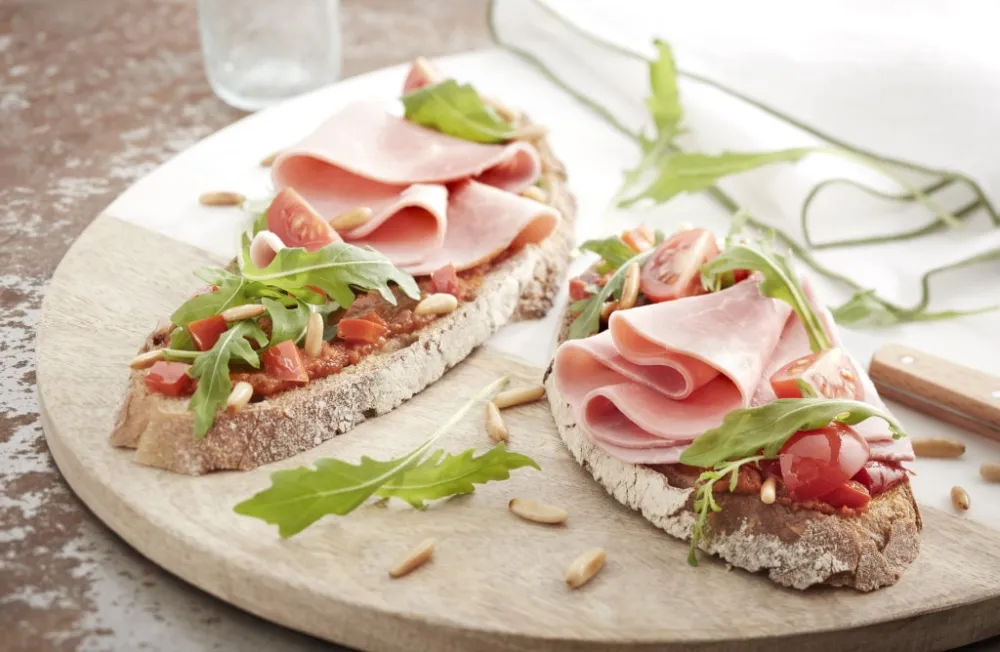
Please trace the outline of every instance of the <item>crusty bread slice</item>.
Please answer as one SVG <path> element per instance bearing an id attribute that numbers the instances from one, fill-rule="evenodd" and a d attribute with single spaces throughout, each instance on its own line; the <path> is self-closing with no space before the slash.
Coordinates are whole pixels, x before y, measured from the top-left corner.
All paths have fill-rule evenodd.
<path id="1" fill-rule="evenodd" d="M 710 515 L 706 538 L 699 542 L 700 550 L 717 555 L 730 564 L 753 572 L 766 571 L 773 582 L 801 590 L 816 584 L 853 587 L 863 592 L 894 584 L 919 551 L 920 516 L 908 480 L 873 499 L 865 513 L 853 519 L 806 509 L 795 509 L 776 503 L 766 506 L 757 495 L 718 493 L 714 494 L 723 511 Z M 622 462 L 601 449 L 579 428 L 570 406 L 558 392 L 550 364 L 544 380 L 547 396 L 560 436 L 577 462 L 619 502 L 639 512 L 644 518 L 678 539 L 690 540 L 694 520 L 694 476 L 671 472 L 671 467 L 653 467 Z"/>
<path id="2" fill-rule="evenodd" d="M 573 239 L 572 225 L 576 204 L 566 188 L 566 171 L 543 139 L 536 143 L 542 158 L 542 175 L 548 203 L 559 210 L 563 218 L 557 230 L 540 245 L 530 245 L 495 265 L 483 278 L 477 298 L 416 332 L 409 341 L 369 356 L 340 373 L 247 406 L 236 413 L 220 412 L 213 427 L 202 440 L 195 441 L 193 415 L 185 409 L 187 399 L 167 398 L 147 391 L 140 372 L 133 372 L 110 437 L 112 445 L 136 449 L 135 460 L 140 463 L 193 475 L 224 469 L 249 469 L 298 454 L 358 425 L 366 419 L 385 414 L 430 385 L 512 319 L 538 318 L 548 312 L 564 278 Z M 152 347 L 151 337 L 142 350 Z"/>

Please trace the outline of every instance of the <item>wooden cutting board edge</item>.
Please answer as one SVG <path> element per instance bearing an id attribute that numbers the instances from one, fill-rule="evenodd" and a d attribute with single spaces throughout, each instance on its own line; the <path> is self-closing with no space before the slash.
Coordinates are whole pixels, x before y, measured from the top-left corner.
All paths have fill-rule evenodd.
<path id="1" fill-rule="evenodd" d="M 275 587 L 260 586 L 249 566 L 214 564 L 214 552 L 183 536 L 173 538 L 133 508 L 73 455 L 63 440 L 73 435 L 55 424 L 45 398 L 49 382 L 70 382 L 64 373 L 50 375 L 46 347 L 53 329 L 79 327 L 48 300 L 86 281 L 70 274 L 80 269 L 80 255 L 91 254 L 86 263 L 99 267 L 125 250 L 127 256 L 142 256 L 143 246 L 155 240 L 160 248 L 184 250 L 178 257 L 187 265 L 191 260 L 210 261 L 212 256 L 141 228 L 102 215 L 76 242 L 55 274 L 43 310 L 37 354 L 39 363 L 38 392 L 45 434 L 57 464 L 72 487 L 97 516 L 147 557 L 194 585 L 255 614 L 305 632 L 363 649 L 382 650 L 424 649 L 431 650 L 469 649 L 496 650 L 585 650 L 610 649 L 606 640 L 581 641 L 570 632 L 553 632 L 552 637 L 520 636 L 510 632 L 501 635 L 452 622 L 417 620 L 404 614 L 372 610 L 340 599 L 336 610 L 318 610 L 306 603 L 273 601 Z M 973 602 L 950 608 L 929 605 L 927 614 L 843 630 L 829 630 L 787 635 L 780 626 L 770 635 L 744 640 L 698 641 L 682 636 L 676 641 L 622 641 L 615 649 L 630 650 L 655 649 L 772 649 L 776 643 L 818 650 L 870 650 L 872 640 L 882 640 L 891 649 L 943 649 L 1000 634 L 1000 574 L 993 591 L 979 592 Z M 1000 539 L 994 531 L 939 511 L 926 509 L 930 525 L 956 524 L 953 536 L 984 536 L 980 544 L 994 546 Z M 111 253 L 110 257 L 94 260 L 94 250 Z M 108 448 L 107 455 L 129 455 Z M 135 465 L 139 474 L 154 472 Z M 208 564 L 196 556 L 207 555 Z M 120 278 L 112 269 L 109 277 Z M 421 648 L 412 647 L 419 640 Z"/>

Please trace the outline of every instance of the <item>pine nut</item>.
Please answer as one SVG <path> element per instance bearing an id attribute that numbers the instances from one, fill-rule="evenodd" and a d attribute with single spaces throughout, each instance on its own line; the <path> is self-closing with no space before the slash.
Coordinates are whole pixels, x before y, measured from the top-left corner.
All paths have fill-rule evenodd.
<path id="1" fill-rule="evenodd" d="M 491 439 L 498 442 L 505 442 L 508 438 L 508 430 L 496 405 L 490 400 L 486 405 L 486 430 Z"/>
<path id="2" fill-rule="evenodd" d="M 408 552 L 406 556 L 399 560 L 389 571 L 390 578 L 398 578 L 408 574 L 428 561 L 434 553 L 435 541 L 432 537 L 420 543 L 417 547 Z"/>
<path id="3" fill-rule="evenodd" d="M 199 201 L 202 205 L 211 206 L 236 206 L 241 204 L 245 201 L 245 197 L 241 194 L 233 192 L 208 192 L 199 196 Z"/>
<path id="4" fill-rule="evenodd" d="M 912 446 L 917 457 L 935 458 L 957 458 L 964 454 L 965 450 L 965 444 L 959 441 L 943 438 L 921 438 L 912 440 Z"/>
<path id="5" fill-rule="evenodd" d="M 328 223 L 337 231 L 349 231 L 362 225 L 372 217 L 373 212 L 371 208 L 365 206 L 361 206 L 336 216 Z"/>
<path id="6" fill-rule="evenodd" d="M 271 167 L 278 156 L 282 154 L 281 149 L 272 153 L 261 160 L 259 164 L 262 167 Z"/>
<path id="7" fill-rule="evenodd" d="M 498 409 L 502 409 L 536 401 L 542 398 L 545 393 L 545 388 L 541 385 L 532 386 L 512 389 L 497 393 L 492 400 Z"/>
<path id="8" fill-rule="evenodd" d="M 510 511 L 519 517 L 525 520 L 537 523 L 548 524 L 560 524 L 565 522 L 568 517 L 568 513 L 565 509 L 532 499 L 527 499 L 515 498 L 509 501 L 508 507 Z"/>
<path id="9" fill-rule="evenodd" d="M 621 297 L 618 302 L 618 309 L 625 310 L 634 307 L 637 300 L 640 287 L 640 268 L 638 263 L 632 261 L 626 270 L 623 284 Z"/>
<path id="10" fill-rule="evenodd" d="M 253 395 L 253 386 L 249 383 L 245 381 L 239 381 L 233 388 L 227 400 L 226 407 L 233 412 L 238 411 L 247 405 Z"/>
<path id="11" fill-rule="evenodd" d="M 532 185 L 527 188 L 520 193 L 521 196 L 538 202 L 545 203 L 547 199 L 547 195 L 543 190 L 536 186 Z"/>
<path id="12" fill-rule="evenodd" d="M 607 322 L 611 315 L 614 311 L 618 310 L 619 306 L 618 301 L 611 301 L 606 303 L 605 303 L 601 310 L 601 319 Z"/>
<path id="13" fill-rule="evenodd" d="M 763 503 L 769 505 L 773 504 L 776 499 L 776 478 L 773 476 L 768 476 L 762 484 L 760 492 L 760 498 Z"/>
<path id="14" fill-rule="evenodd" d="M 606 553 L 604 549 L 600 548 L 594 548 L 585 552 L 573 561 L 568 567 L 565 574 L 565 580 L 568 586 L 575 589 L 584 585 L 598 573 L 604 565 L 606 558 Z"/>
<path id="15" fill-rule="evenodd" d="M 162 349 L 154 349 L 140 354 L 133 359 L 129 365 L 131 369 L 145 369 L 152 366 L 156 362 L 164 359 L 164 354 Z"/>
<path id="16" fill-rule="evenodd" d="M 994 462 L 990 462 L 988 463 L 983 463 L 980 468 L 980 474 L 983 479 L 988 482 L 1000 482 L 1000 463 Z"/>
<path id="17" fill-rule="evenodd" d="M 324 324 L 323 316 L 317 312 L 313 312 L 310 316 L 308 322 L 305 336 L 304 347 L 307 356 L 311 357 L 315 357 L 319 356 L 322 347 Z"/>
<path id="18" fill-rule="evenodd" d="M 240 321 L 253 318 L 262 315 L 266 310 L 262 304 L 246 304 L 227 309 L 220 314 L 226 322 L 231 322 Z"/>
<path id="19" fill-rule="evenodd" d="M 447 314 L 455 310 L 458 306 L 458 300 L 455 296 L 445 293 L 436 293 L 430 295 L 418 303 L 413 312 L 419 315 L 427 315 L 432 314 L 436 315 Z"/>
<path id="20" fill-rule="evenodd" d="M 970 503 L 971 503 L 969 495 L 964 489 L 958 486 L 956 486 L 951 489 L 951 497 L 954 507 L 959 511 L 967 511 L 970 507 Z"/>
<path id="21" fill-rule="evenodd" d="M 513 140 L 532 141 L 538 140 L 545 137 L 548 133 L 548 128 L 540 124 L 529 124 L 517 128 L 512 132 L 511 137 Z"/>

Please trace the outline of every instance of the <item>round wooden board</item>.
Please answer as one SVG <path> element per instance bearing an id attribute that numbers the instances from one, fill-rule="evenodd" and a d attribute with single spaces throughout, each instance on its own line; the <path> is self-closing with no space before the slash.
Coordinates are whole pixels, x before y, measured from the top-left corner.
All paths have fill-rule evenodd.
<path id="1" fill-rule="evenodd" d="M 111 448 L 106 439 L 127 377 L 127 364 L 153 325 L 199 286 L 192 269 L 226 261 L 239 216 L 203 213 L 192 201 L 202 190 L 258 188 L 266 172 L 227 173 L 235 159 L 254 162 L 330 111 L 328 90 L 252 117 L 212 137 L 151 174 L 125 194 L 79 238 L 56 271 L 44 303 L 37 344 L 39 398 L 49 447 L 71 486 L 105 523 L 157 564 L 224 600 L 287 626 L 360 649 L 385 651 L 506 650 L 773 649 L 775 642 L 810 649 L 870 649 L 874 639 L 882 650 L 942 649 L 1000 633 L 1000 532 L 933 509 L 926 509 L 922 553 L 897 586 L 867 595 L 844 590 L 789 591 L 756 576 L 707 560 L 695 569 L 684 564 L 688 546 L 663 534 L 606 495 L 564 450 L 543 402 L 507 412 L 512 448 L 536 458 L 544 471 L 518 470 L 510 480 L 418 512 L 404 506 L 365 506 L 345 518 L 328 517 L 292 539 L 281 540 L 272 526 L 232 513 L 232 506 L 268 485 L 271 471 L 309 464 L 320 456 L 385 458 L 410 449 L 479 388 L 505 373 L 518 382 L 539 382 L 541 371 L 485 348 L 400 409 L 292 459 L 250 472 L 187 477 L 135 465 L 129 452 Z M 615 156 L 614 136 L 522 69 L 491 54 L 468 58 L 478 66 L 490 56 L 489 93 L 506 98 L 517 88 L 538 103 L 527 108 L 546 122 L 557 114 L 589 137 L 553 134 L 556 151 L 569 162 L 571 181 L 587 156 Z M 572 514 L 566 527 L 544 527 L 517 520 L 505 508 L 512 496 L 537 497 L 566 507 Z M 592 545 L 608 549 L 608 565 L 592 583 L 571 592 L 561 579 L 567 562 Z M 407 577 L 391 581 L 386 570 L 399 555 L 428 536 L 438 540 L 434 561 Z M 478 410 L 442 443 L 450 450 L 489 446 Z M 398 83 L 398 71 L 346 81 L 336 98 L 364 95 L 376 84 Z M 581 174 L 574 189 L 583 207 L 599 205 L 588 196 L 615 180 Z M 519 332 L 525 348 L 545 349 L 544 327 Z M 518 350 L 519 340 L 508 335 L 506 350 Z"/>

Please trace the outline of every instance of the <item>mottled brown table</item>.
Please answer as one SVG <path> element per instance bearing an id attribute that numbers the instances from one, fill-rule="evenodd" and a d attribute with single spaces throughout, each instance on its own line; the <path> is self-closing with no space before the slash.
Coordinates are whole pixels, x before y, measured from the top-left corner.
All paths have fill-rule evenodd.
<path id="1" fill-rule="evenodd" d="M 45 286 L 67 248 L 92 219 L 125 188 L 164 161 L 214 131 L 244 116 L 212 95 L 203 73 L 194 0 L 0 0 L 0 289 L 0 650 L 313 650 L 333 647 L 247 615 L 159 570 L 101 524 L 71 492 L 50 459 L 40 424 L 34 384 L 34 336 Z M 341 0 L 345 76 L 413 58 L 488 46 L 484 0 Z"/>

